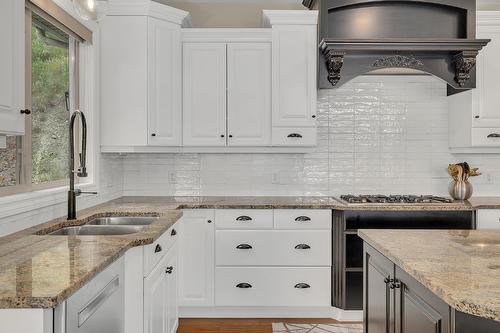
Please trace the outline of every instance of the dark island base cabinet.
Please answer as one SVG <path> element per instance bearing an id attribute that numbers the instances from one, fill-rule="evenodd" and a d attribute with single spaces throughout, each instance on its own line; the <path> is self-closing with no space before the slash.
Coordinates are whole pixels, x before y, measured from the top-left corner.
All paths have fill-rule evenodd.
<path id="1" fill-rule="evenodd" d="M 380 253 L 365 243 L 364 248 L 364 271 L 363 282 L 364 292 L 363 296 L 364 314 L 364 333 L 487 333 L 500 332 L 500 323 L 490 320 L 465 314 L 454 310 L 438 297 Z"/>

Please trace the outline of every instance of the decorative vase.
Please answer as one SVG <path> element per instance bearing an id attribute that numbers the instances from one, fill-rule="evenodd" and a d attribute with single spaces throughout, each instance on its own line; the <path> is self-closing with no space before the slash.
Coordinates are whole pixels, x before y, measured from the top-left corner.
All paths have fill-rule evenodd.
<path id="1" fill-rule="evenodd" d="M 470 199 L 473 193 L 473 188 L 472 184 L 467 181 L 455 181 L 455 180 L 450 183 L 449 188 L 449 193 L 452 198 L 456 200 L 460 200 L 462 201 Z"/>

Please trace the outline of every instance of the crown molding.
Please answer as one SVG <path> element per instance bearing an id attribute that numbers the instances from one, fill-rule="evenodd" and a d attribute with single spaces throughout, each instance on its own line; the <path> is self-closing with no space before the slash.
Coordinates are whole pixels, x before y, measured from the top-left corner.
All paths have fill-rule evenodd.
<path id="1" fill-rule="evenodd" d="M 107 16 L 147 16 L 156 18 L 170 22 L 185 27 L 190 27 L 192 26 L 190 13 L 179 9 L 148 0 L 114 0 L 110 2 Z"/>
<path id="2" fill-rule="evenodd" d="M 318 21 L 318 10 L 263 10 L 263 27 L 270 27 L 274 25 L 317 25 Z"/>

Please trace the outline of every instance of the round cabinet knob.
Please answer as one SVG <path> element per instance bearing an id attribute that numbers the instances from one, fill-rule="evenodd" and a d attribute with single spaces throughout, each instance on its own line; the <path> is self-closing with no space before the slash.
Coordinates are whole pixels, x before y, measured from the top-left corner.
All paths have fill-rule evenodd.
<path id="1" fill-rule="evenodd" d="M 478 119 L 481 117 L 478 115 L 476 115 L 475 118 Z"/>
<path id="2" fill-rule="evenodd" d="M 22 109 L 24 110 L 20 110 L 21 115 L 22 114 L 29 115 L 31 114 L 31 110 L 27 109 Z"/>
<path id="3" fill-rule="evenodd" d="M 315 119 L 316 117 L 316 115 L 312 115 L 312 118 Z"/>
<path id="4" fill-rule="evenodd" d="M 207 223 L 210 223 L 208 224 L 212 223 L 212 220 L 208 220 Z"/>
<path id="5" fill-rule="evenodd" d="M 152 133 L 151 135 L 152 137 L 156 137 L 156 133 Z"/>
<path id="6" fill-rule="evenodd" d="M 229 138 L 232 138 L 233 136 L 234 135 L 229 135 Z"/>
<path id="7" fill-rule="evenodd" d="M 219 136 L 222 138 L 224 138 L 226 136 L 223 134 Z"/>

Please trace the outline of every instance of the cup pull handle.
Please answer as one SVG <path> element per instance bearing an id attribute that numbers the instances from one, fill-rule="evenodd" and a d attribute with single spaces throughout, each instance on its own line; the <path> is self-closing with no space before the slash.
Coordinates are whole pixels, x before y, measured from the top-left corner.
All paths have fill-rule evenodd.
<path id="1" fill-rule="evenodd" d="M 309 284 L 305 283 L 299 283 L 295 285 L 294 288 L 299 289 L 307 289 L 312 287 Z"/>
<path id="2" fill-rule="evenodd" d="M 245 216 L 240 216 L 235 219 L 238 221 L 251 221 L 252 219 L 251 217 L 244 215 Z"/>
<path id="3" fill-rule="evenodd" d="M 248 283 L 240 283 L 236 285 L 237 288 L 246 289 L 252 288 L 252 285 Z"/>
<path id="4" fill-rule="evenodd" d="M 486 137 L 489 138 L 500 138 L 500 134 L 498 133 L 493 133 L 491 134 L 490 134 Z"/>
<path id="5" fill-rule="evenodd" d="M 240 249 L 245 250 L 252 249 L 252 246 L 248 244 L 241 244 L 237 246 L 236 249 Z"/>
<path id="6" fill-rule="evenodd" d="M 302 138 L 303 136 L 301 134 L 297 133 L 292 133 L 287 136 L 289 138 Z"/>
<path id="7" fill-rule="evenodd" d="M 311 249 L 311 247 L 309 245 L 305 244 L 299 244 L 295 246 L 295 249 L 302 250 Z"/>
<path id="8" fill-rule="evenodd" d="M 162 251 L 162 248 L 160 244 L 157 244 L 155 248 L 155 251 L 153 252 L 157 253 Z"/>
<path id="9" fill-rule="evenodd" d="M 311 218 L 307 216 L 300 216 L 294 219 L 296 220 L 294 221 L 299 222 L 304 222 L 311 221 Z"/>

